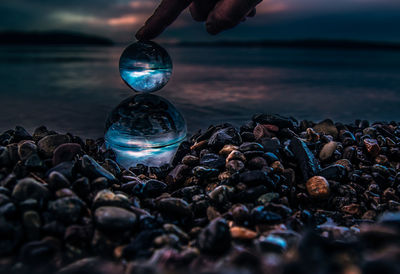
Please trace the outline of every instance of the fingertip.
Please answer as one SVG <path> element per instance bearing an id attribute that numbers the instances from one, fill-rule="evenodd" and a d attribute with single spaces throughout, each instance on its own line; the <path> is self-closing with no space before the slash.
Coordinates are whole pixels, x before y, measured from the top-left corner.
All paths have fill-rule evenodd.
<path id="1" fill-rule="evenodd" d="M 140 29 L 136 32 L 135 37 L 138 41 L 140 41 L 144 40 L 144 38 L 142 32 L 142 28 Z"/>
<path id="2" fill-rule="evenodd" d="M 215 23 L 211 22 L 206 22 L 205 27 L 206 25 L 206 30 L 210 35 L 214 35 L 218 34 L 221 30 L 219 29 Z"/>

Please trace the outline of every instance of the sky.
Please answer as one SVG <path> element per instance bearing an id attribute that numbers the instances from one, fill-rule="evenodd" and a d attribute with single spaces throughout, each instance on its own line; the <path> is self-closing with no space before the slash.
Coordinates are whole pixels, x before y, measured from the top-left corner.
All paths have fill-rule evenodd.
<path id="1" fill-rule="evenodd" d="M 158 39 L 168 41 L 202 41 L 227 40 L 293 39 L 305 39 L 309 38 L 332 39 L 349 39 L 400 42 L 400 0 L 264 0 L 257 8 L 257 15 L 247 20 L 232 30 L 226 31 L 216 36 L 210 36 L 205 31 L 204 23 L 193 21 L 187 9 Z M 110 38 L 117 42 L 125 43 L 134 40 L 135 33 L 158 4 L 159 0 L 0 0 L 0 30 L 66 30 L 94 34 Z"/>

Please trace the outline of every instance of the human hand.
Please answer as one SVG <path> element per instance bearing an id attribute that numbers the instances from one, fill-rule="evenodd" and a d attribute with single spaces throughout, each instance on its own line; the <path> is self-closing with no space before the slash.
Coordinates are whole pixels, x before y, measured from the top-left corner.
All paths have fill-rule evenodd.
<path id="1" fill-rule="evenodd" d="M 162 0 L 161 4 L 156 9 L 151 17 L 146 21 L 144 25 L 136 34 L 136 38 L 139 40 L 150 40 L 161 34 L 169 25 L 173 23 L 183 10 L 187 8 L 190 4 L 190 12 L 194 20 L 199 21 L 206 21 L 206 31 L 214 35 L 224 30 L 232 28 L 237 25 L 247 17 L 253 17 L 255 14 L 255 7 L 263 0 Z"/>

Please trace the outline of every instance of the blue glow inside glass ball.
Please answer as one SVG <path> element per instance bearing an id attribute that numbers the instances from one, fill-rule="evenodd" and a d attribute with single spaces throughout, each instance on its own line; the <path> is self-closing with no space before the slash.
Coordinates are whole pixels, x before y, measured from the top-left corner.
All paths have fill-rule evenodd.
<path id="1" fill-rule="evenodd" d="M 119 68 L 121 77 L 129 87 L 138 92 L 153 92 L 162 88 L 170 79 L 172 72 L 172 62 L 170 57 L 166 50 L 157 44 L 151 41 L 139 41 L 128 46 L 121 55 L 119 63 Z"/>
<path id="2" fill-rule="evenodd" d="M 186 137 L 187 130 L 185 121 L 181 113 L 168 101 L 165 98 L 151 94 L 140 93 L 124 100 L 111 112 L 106 123 L 105 140 L 107 148 L 112 149 L 116 154 L 118 163 L 127 168 L 140 163 L 150 166 L 159 166 L 169 163 L 174 155 L 179 145 Z"/>

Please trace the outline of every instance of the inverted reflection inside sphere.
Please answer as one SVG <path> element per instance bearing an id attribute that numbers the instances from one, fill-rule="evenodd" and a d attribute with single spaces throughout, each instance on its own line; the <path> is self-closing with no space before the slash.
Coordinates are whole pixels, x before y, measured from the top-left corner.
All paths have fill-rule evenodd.
<path id="1" fill-rule="evenodd" d="M 119 63 L 120 75 L 127 85 L 137 92 L 153 92 L 162 88 L 170 79 L 172 72 L 172 61 L 166 50 L 154 42 L 148 41 L 145 42 L 139 41 L 128 46 L 121 55 Z"/>
<path id="2" fill-rule="evenodd" d="M 110 114 L 106 124 L 105 142 L 107 147 L 113 150 L 116 154 L 118 162 L 125 167 L 130 167 L 140 163 L 150 166 L 160 166 L 170 162 L 179 145 L 185 138 L 187 133 L 185 120 L 178 110 L 167 100 L 159 96 L 141 93 L 128 98 L 120 103 Z"/>

